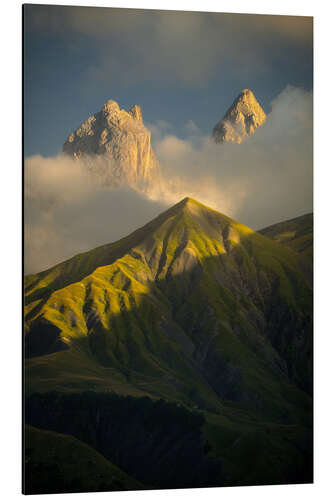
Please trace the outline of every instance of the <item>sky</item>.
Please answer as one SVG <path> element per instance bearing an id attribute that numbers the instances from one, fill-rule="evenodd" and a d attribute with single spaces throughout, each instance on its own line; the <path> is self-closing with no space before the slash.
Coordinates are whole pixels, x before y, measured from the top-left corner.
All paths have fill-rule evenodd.
<path id="1" fill-rule="evenodd" d="M 139 227 L 185 196 L 190 196 L 256 229 L 312 211 L 312 87 L 313 61 L 312 18 L 300 17 L 154 11 L 76 7 L 26 6 L 25 10 L 24 123 L 25 183 L 25 273 L 37 272 L 78 253 L 118 239 Z M 134 103 L 142 106 L 144 122 L 152 132 L 152 141 L 166 179 L 163 197 L 148 198 L 131 190 L 106 191 L 85 172 L 84 166 L 61 156 L 62 146 L 68 135 L 90 116 L 100 110 L 109 98 L 116 100 L 122 108 L 129 109 Z M 211 130 L 243 88 L 251 88 L 267 114 L 266 123 L 241 145 L 230 144 L 217 146 L 210 140 Z"/>
<path id="2" fill-rule="evenodd" d="M 312 18 L 305 17 L 199 13 L 83 7 L 36 6 L 28 5 L 25 9 L 25 156 L 36 154 L 49 156 L 59 153 L 66 138 L 80 123 L 100 109 L 107 99 L 115 99 L 125 110 L 137 103 L 142 107 L 145 122 L 152 123 L 161 120 L 178 125 L 177 134 L 184 137 L 184 126 L 190 119 L 199 125 L 204 134 L 208 134 L 243 88 L 251 88 L 266 112 L 270 111 L 271 101 L 289 85 L 311 91 L 313 70 L 312 51 Z"/>

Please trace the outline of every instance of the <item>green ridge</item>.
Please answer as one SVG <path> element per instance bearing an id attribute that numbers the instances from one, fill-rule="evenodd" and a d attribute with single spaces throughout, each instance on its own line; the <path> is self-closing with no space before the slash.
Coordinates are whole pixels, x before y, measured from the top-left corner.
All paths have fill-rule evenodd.
<path id="1" fill-rule="evenodd" d="M 106 491 L 133 490 L 144 489 L 143 485 L 123 472 L 91 447 L 71 436 L 54 432 L 41 430 L 28 425 L 25 428 L 25 461 L 24 494 L 43 494 L 60 493 Z"/>
<path id="2" fill-rule="evenodd" d="M 277 242 L 287 246 L 310 260 L 313 260 L 313 214 L 309 213 L 302 216 L 278 223 L 258 231 L 265 236 L 270 238 Z"/>
<path id="3" fill-rule="evenodd" d="M 136 232 L 119 241 L 76 256 L 44 272 L 26 277 L 26 393 L 56 391 L 68 392 L 89 390 L 170 401 L 204 412 L 207 423 L 207 436 L 214 453 L 227 457 L 231 464 L 237 464 L 234 452 L 217 443 L 231 432 L 241 433 L 242 423 L 232 426 L 232 412 L 251 414 L 260 427 L 264 421 L 268 426 L 294 426 L 293 451 L 312 427 L 312 291 L 309 278 L 309 270 L 304 264 L 304 258 L 292 249 L 245 226 L 187 197 Z M 285 466 L 290 448 L 283 449 L 283 433 L 280 428 L 268 437 L 260 431 L 257 438 L 263 443 L 273 442 L 274 453 L 281 453 L 282 466 L 267 478 L 268 484 L 286 477 Z M 249 472 L 244 484 L 256 484 L 261 478 Z M 240 441 L 249 450 L 255 446 L 256 437 Z M 237 472 L 230 464 L 230 484 L 235 484 Z"/>

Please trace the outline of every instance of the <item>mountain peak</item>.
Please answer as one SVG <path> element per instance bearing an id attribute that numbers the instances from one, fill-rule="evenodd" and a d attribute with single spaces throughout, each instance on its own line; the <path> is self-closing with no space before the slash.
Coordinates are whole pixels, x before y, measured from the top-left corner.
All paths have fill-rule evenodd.
<path id="1" fill-rule="evenodd" d="M 112 115 L 117 115 L 118 118 L 128 119 L 133 119 L 138 121 L 143 124 L 142 111 L 141 107 L 136 104 L 133 105 L 128 112 L 124 109 L 120 109 L 119 105 L 114 99 L 110 99 L 103 105 L 102 112 L 105 116 Z"/>
<path id="2" fill-rule="evenodd" d="M 186 197 L 183 199 L 172 207 L 171 206 L 171 210 L 183 209 L 187 209 L 191 211 L 194 211 L 195 209 L 199 209 L 204 212 L 214 212 L 214 210 L 198 201 L 194 199 L 189 197 Z"/>
<path id="3" fill-rule="evenodd" d="M 63 146 L 63 152 L 77 159 L 82 157 L 88 165 L 90 170 L 99 177 L 104 185 L 109 185 L 113 187 L 131 187 L 143 192 L 159 182 L 159 166 L 154 152 L 151 146 L 151 132 L 144 126 L 141 107 L 135 104 L 127 111 L 121 108 L 115 100 L 109 98 L 100 111 L 90 117 L 69 135 Z M 96 163 L 96 156 L 100 157 Z"/>
<path id="4" fill-rule="evenodd" d="M 195 204 L 199 205 L 200 203 L 194 199 L 189 197 L 185 197 L 184 199 L 179 202 L 179 205 L 186 206 L 191 204 Z"/>
<path id="5" fill-rule="evenodd" d="M 130 113 L 133 117 L 135 119 L 141 122 L 143 122 L 142 114 L 142 110 L 141 107 L 135 104 L 135 106 L 134 104 L 130 110 L 129 111 L 129 115 Z"/>
<path id="6" fill-rule="evenodd" d="M 241 95 L 250 95 L 254 96 L 254 95 L 251 89 L 246 88 L 245 90 L 244 88 L 240 94 Z"/>
<path id="7" fill-rule="evenodd" d="M 231 142 L 240 143 L 248 136 L 254 133 L 257 128 L 263 124 L 266 118 L 266 114 L 260 105 L 251 89 L 246 88 L 238 95 L 223 117 L 216 125 L 213 130 L 213 138 L 216 143 Z"/>
<path id="8" fill-rule="evenodd" d="M 103 111 L 107 113 L 109 112 L 113 112 L 114 111 L 119 112 L 120 110 L 119 106 L 117 102 L 111 99 L 110 99 L 104 104 L 103 109 Z"/>

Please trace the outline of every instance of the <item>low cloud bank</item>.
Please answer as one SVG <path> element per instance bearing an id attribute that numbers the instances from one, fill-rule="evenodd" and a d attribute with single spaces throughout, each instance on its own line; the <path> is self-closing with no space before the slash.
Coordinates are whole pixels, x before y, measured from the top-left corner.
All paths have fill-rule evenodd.
<path id="1" fill-rule="evenodd" d="M 148 199 L 139 193 L 132 190 L 121 189 L 115 190 L 104 188 L 96 177 L 88 170 L 83 162 L 71 159 L 63 155 L 53 158 L 44 158 L 40 156 L 33 156 L 25 162 L 25 274 L 41 271 L 78 253 L 89 250 L 97 246 L 115 241 L 128 234 L 146 223 L 165 209 L 165 205 Z"/>
<path id="2" fill-rule="evenodd" d="M 312 94 L 296 88 L 289 87 L 272 102 L 272 110 L 263 126 L 257 129 L 256 133 L 241 144 L 230 144 L 216 145 L 209 137 L 201 136 L 199 126 L 190 120 L 184 126 L 185 140 L 172 134 L 172 125 L 161 120 L 151 125 L 153 145 L 162 168 L 163 178 L 162 187 L 154 189 L 148 194 L 143 194 L 130 189 L 111 189 L 103 186 L 97 174 L 89 170 L 84 162 L 71 159 L 62 154 L 54 158 L 34 156 L 27 159 L 25 165 L 25 273 L 39 272 L 80 252 L 117 240 L 143 225 L 171 205 L 188 196 L 192 197 L 256 229 L 312 211 Z"/>

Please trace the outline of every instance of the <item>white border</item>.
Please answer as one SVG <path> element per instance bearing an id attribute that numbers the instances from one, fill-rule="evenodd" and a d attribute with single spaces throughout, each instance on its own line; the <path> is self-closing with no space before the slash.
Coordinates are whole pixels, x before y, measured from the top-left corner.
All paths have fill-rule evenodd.
<path id="1" fill-rule="evenodd" d="M 227 499 L 245 498 L 249 500 L 292 498 L 296 496 L 304 499 L 326 499 L 332 496 L 332 405 L 331 398 L 333 338 L 331 313 L 332 303 L 332 284 L 333 214 L 331 201 L 333 192 L 332 171 L 332 59 L 331 55 L 332 39 L 331 31 L 332 9 L 327 1 L 282 1 L 269 4 L 261 0 L 224 2 L 214 0 L 174 0 L 83 1 L 50 1 L 29 3 L 93 6 L 143 8 L 298 15 L 315 15 L 315 241 L 315 257 L 316 261 L 315 282 L 316 291 L 315 308 L 315 366 L 316 370 L 315 387 L 316 450 L 315 485 L 235 488 L 114 493 L 98 493 L 98 498 L 106 497 L 137 500 L 161 498 L 216 499 L 222 496 Z M 2 3 L 1 30 L 1 121 L 2 171 L 1 214 L 1 313 L 1 418 L 1 492 L 4 499 L 20 498 L 21 478 L 20 456 L 21 452 L 20 427 L 21 415 L 21 309 L 20 289 L 21 285 L 21 2 L 11 0 Z M 40 498 L 67 498 L 62 495 L 47 495 Z M 93 493 L 86 498 L 96 498 Z"/>

